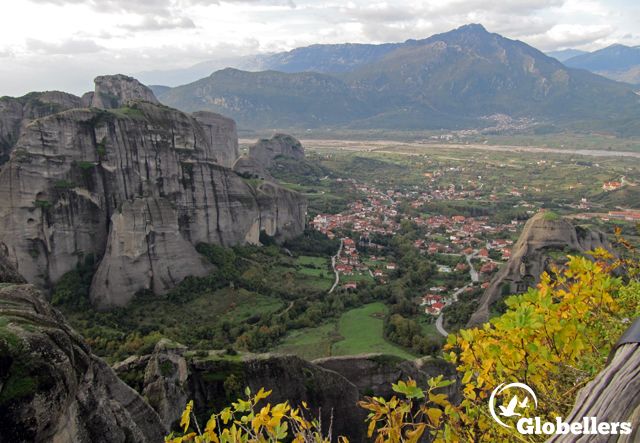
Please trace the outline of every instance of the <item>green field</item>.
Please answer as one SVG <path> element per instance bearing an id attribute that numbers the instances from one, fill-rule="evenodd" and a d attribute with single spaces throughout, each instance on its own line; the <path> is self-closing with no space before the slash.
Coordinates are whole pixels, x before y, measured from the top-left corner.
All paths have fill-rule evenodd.
<path id="1" fill-rule="evenodd" d="M 379 301 L 344 313 L 337 322 L 327 323 L 316 328 L 294 331 L 287 336 L 280 346 L 276 347 L 277 352 L 295 354 L 310 360 L 323 357 L 367 353 L 382 353 L 412 359 L 416 357 L 403 349 L 386 341 L 383 336 L 383 320 L 388 308 Z"/>

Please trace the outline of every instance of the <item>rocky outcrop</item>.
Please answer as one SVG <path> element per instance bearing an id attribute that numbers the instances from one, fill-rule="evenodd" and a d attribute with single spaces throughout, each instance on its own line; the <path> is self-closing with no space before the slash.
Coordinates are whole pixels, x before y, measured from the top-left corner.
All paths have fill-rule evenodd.
<path id="1" fill-rule="evenodd" d="M 274 159 L 279 156 L 289 157 L 300 160 L 304 159 L 304 150 L 302 144 L 295 138 L 286 134 L 276 134 L 270 139 L 261 139 L 255 144 L 249 147 L 249 156 L 253 158 L 260 164 L 267 168 L 271 167 Z"/>
<path id="2" fill-rule="evenodd" d="M 212 270 L 206 261 L 180 233 L 176 212 L 167 199 L 148 197 L 124 202 L 120 211 L 112 215 L 110 233 L 107 243 L 105 254 L 94 277 L 92 288 L 92 301 L 99 306 L 110 305 L 125 305 L 137 291 L 146 290 L 158 294 L 164 294 L 188 276 L 203 276 Z"/>
<path id="3" fill-rule="evenodd" d="M 205 137 L 215 153 L 216 157 L 214 161 L 219 164 L 228 168 L 232 168 L 236 160 L 239 156 L 237 131 L 235 121 L 216 113 L 203 111 L 199 111 L 192 114 L 204 132 Z"/>
<path id="4" fill-rule="evenodd" d="M 570 221 L 550 212 L 542 211 L 528 220 L 518 240 L 512 249 L 511 258 L 492 279 L 489 286 L 481 298 L 477 309 L 469 321 L 468 326 L 475 326 L 488 321 L 490 306 L 504 296 L 510 294 L 522 293 L 539 282 L 541 274 L 548 269 L 552 259 L 551 254 L 555 252 L 581 254 L 599 247 L 611 250 L 611 246 L 603 233 L 594 231 L 573 225 Z"/>
<path id="5" fill-rule="evenodd" d="M 253 177 L 268 180 L 274 180 L 268 170 L 274 165 L 274 161 L 279 157 L 285 157 L 297 160 L 304 160 L 304 149 L 301 143 L 295 137 L 285 134 L 276 134 L 270 139 L 262 139 L 250 147 L 248 154 L 239 157 L 233 166 L 234 171 L 246 177 Z"/>
<path id="6" fill-rule="evenodd" d="M 101 259 L 92 289 L 92 298 L 100 309 L 126 304 L 138 289 L 148 289 L 160 295 L 187 275 L 202 275 L 208 268 L 199 259 L 194 246 L 201 242 L 228 246 L 245 243 L 258 243 L 261 230 L 280 240 L 302 233 L 307 203 L 300 195 L 270 183 L 254 185 L 219 163 L 223 152 L 228 160 L 233 157 L 235 133 L 228 121 L 200 115 L 199 119 L 207 122 L 208 130 L 195 118 L 178 111 L 146 101 L 129 101 L 127 106 L 108 110 L 74 109 L 37 119 L 25 127 L 9 161 L 0 172 L 0 243 L 10 264 L 29 282 L 44 286 L 54 283 L 89 255 Z M 137 89 L 128 80 L 120 87 L 115 87 L 119 75 L 112 79 L 100 78 L 94 97 L 108 85 L 121 93 L 122 100 L 137 96 Z M 217 120 L 222 126 L 214 131 Z M 221 141 L 225 146 L 211 145 Z"/>
<path id="7" fill-rule="evenodd" d="M 357 406 L 360 395 L 357 387 L 341 375 L 296 357 L 287 355 L 253 354 L 230 356 L 223 352 L 213 351 L 185 356 L 182 350 L 174 345 L 165 343 L 157 346 L 146 368 L 144 394 L 163 419 L 165 425 L 170 426 L 178 420 L 187 400 L 193 398 L 197 415 L 204 420 L 215 410 L 220 410 L 236 399 L 244 396 L 244 389 L 247 385 L 255 393 L 261 388 L 273 391 L 268 400 L 272 404 L 288 401 L 297 407 L 304 401 L 312 408 L 311 413 L 321 418 L 326 431 L 333 420 L 333 435 L 348 435 L 352 441 L 361 441 L 364 437 L 362 427 L 354 424 L 364 423 L 365 411 Z M 187 371 L 186 378 L 184 370 L 185 363 Z"/>
<path id="8" fill-rule="evenodd" d="M 145 367 L 143 395 L 161 418 L 167 429 L 171 428 L 173 423 L 179 418 L 187 402 L 190 398 L 187 387 L 188 375 L 187 361 L 185 357 L 186 347 L 162 338 L 156 345 L 154 351 Z"/>
<path id="9" fill-rule="evenodd" d="M 389 355 L 377 354 L 325 358 L 310 362 L 288 355 L 262 354 L 229 355 L 223 351 L 209 351 L 187 352 L 178 344 L 163 340 L 156 346 L 152 356 L 133 357 L 116 366 L 120 376 L 137 384 L 144 372 L 144 382 L 139 389 L 162 418 L 166 427 L 174 427 L 188 399 L 194 399 L 197 415 L 204 420 L 215 410 L 220 410 L 239 397 L 243 396 L 244 387 L 249 386 L 254 393 L 261 388 L 273 391 L 268 401 L 272 404 L 285 401 L 298 405 L 305 401 L 311 406 L 313 415 L 321 416 L 325 429 L 333 418 L 333 436 L 345 435 L 352 441 L 364 441 L 363 425 L 366 412 L 356 404 L 359 399 L 367 395 L 390 397 L 395 394 L 390 385 L 402 379 L 413 378 L 422 386 L 427 386 L 429 378 L 441 375 L 455 380 L 455 368 L 441 359 L 427 357 L 413 361 L 408 361 Z M 454 384 L 445 389 L 450 398 L 458 398 L 457 386 Z"/>
<path id="10" fill-rule="evenodd" d="M 370 396 L 374 395 L 389 398 L 395 394 L 392 389 L 392 384 L 400 380 L 406 380 L 410 378 L 416 380 L 419 386 L 428 386 L 428 380 L 439 375 L 443 375 L 447 378 L 455 378 L 456 374 L 455 367 L 441 359 L 430 357 L 425 357 L 412 361 L 393 356 L 381 354 L 366 354 L 323 358 L 313 361 L 314 364 L 326 369 L 336 372 L 343 376 L 358 388 L 361 396 L 366 395 Z M 456 385 L 451 385 L 448 394 L 450 398 L 456 395 Z"/>
<path id="11" fill-rule="evenodd" d="M 119 74 L 115 75 L 100 76 L 95 79 L 95 90 L 91 98 L 91 106 L 96 108 L 105 109 L 119 108 L 124 106 L 133 101 L 143 101 L 155 104 L 159 104 L 152 91 L 135 79 L 124 75 Z"/>
<path id="12" fill-rule="evenodd" d="M 57 91 L 50 91 L 48 92 L 41 92 L 31 93 L 19 98 L 4 97 L 0 98 L 0 165 L 4 163 L 8 160 L 9 153 L 17 141 L 22 130 L 33 120 L 66 110 L 81 107 L 81 99 L 73 95 Z"/>
<path id="13" fill-rule="evenodd" d="M 164 429 L 159 417 L 138 393 L 121 381 L 104 361 L 93 355 L 81 337 L 72 330 L 57 311 L 53 310 L 34 287 L 29 285 L 6 285 L 0 288 L 0 417 L 0 442 L 127 442 L 134 443 L 163 441 Z"/>

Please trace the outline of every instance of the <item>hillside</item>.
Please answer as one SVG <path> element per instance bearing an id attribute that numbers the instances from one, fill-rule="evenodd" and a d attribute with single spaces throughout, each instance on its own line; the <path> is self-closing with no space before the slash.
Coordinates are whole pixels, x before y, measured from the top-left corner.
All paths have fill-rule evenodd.
<path id="1" fill-rule="evenodd" d="M 329 127 L 415 129 L 490 127 L 497 118 L 513 119 L 527 126 L 552 122 L 557 125 L 633 133 L 640 130 L 634 122 L 635 116 L 640 115 L 640 100 L 631 87 L 584 71 L 569 69 L 559 62 L 528 45 L 488 32 L 480 25 L 467 25 L 457 29 L 422 40 L 408 41 L 369 63 L 356 65 L 353 70 L 332 75 L 315 73 L 288 74 L 272 71 L 250 73 L 233 69 L 226 69 L 193 83 L 168 90 L 157 91 L 163 103 L 187 111 L 202 109 L 224 113 L 237 120 L 242 128 Z M 303 66 L 292 62 L 291 66 Z"/>
<path id="2" fill-rule="evenodd" d="M 615 44 L 593 52 L 575 56 L 564 61 L 564 64 L 569 67 L 583 69 L 596 73 L 615 80 L 635 84 L 640 84 L 640 47 L 631 47 L 619 44 Z"/>

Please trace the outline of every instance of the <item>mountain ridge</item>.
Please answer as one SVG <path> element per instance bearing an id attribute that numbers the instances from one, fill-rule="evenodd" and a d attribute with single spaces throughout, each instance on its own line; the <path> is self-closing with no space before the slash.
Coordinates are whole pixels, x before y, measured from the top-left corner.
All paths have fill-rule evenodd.
<path id="1" fill-rule="evenodd" d="M 640 100 L 631 87 L 585 71 L 572 69 L 523 42 L 488 32 L 481 24 L 471 24 L 421 40 L 410 40 L 372 61 L 345 72 L 331 74 L 312 72 L 286 73 L 275 71 L 250 72 L 227 68 L 195 82 L 170 89 L 157 88 L 158 97 L 164 104 L 188 111 L 204 109 L 232 116 L 243 128 L 312 128 L 321 127 L 361 129 L 365 128 L 410 129 L 470 128 L 487 126 L 487 118 L 499 114 L 515 119 L 528 119 L 539 123 L 563 126 L 576 126 L 625 132 L 640 132 L 633 119 L 640 114 Z"/>

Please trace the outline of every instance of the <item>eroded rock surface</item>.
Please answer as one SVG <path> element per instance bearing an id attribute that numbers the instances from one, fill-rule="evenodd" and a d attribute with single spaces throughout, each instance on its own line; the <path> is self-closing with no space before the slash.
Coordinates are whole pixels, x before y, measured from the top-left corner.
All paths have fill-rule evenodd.
<path id="1" fill-rule="evenodd" d="M 277 157 L 285 157 L 300 160 L 304 160 L 304 149 L 302 145 L 295 137 L 285 134 L 276 134 L 270 139 L 262 139 L 253 145 L 249 147 L 248 155 L 241 156 L 234 164 L 233 169 L 240 174 L 250 177 L 255 177 L 267 180 L 273 180 L 268 170 L 272 166 Z"/>
<path id="2" fill-rule="evenodd" d="M 4 163 L 8 160 L 10 151 L 16 143 L 22 130 L 33 120 L 70 109 L 82 107 L 81 99 L 73 95 L 57 91 L 31 93 L 19 98 L 5 97 L 0 98 L 0 165 Z"/>
<path id="3" fill-rule="evenodd" d="M 93 355 L 80 336 L 71 329 L 59 313 L 49 306 L 40 292 L 30 285 L 5 285 L 0 288 L 0 418 L 0 442 L 74 442 L 83 443 L 100 442 L 155 443 L 163 440 L 164 428 L 159 417 L 137 392 L 121 381 L 104 361 Z"/>
<path id="4" fill-rule="evenodd" d="M 120 74 L 114 75 L 100 76 L 95 79 L 95 90 L 91 98 L 91 106 L 102 109 L 109 109 L 122 107 L 133 101 L 143 101 L 155 104 L 160 104 L 150 89 L 133 78 Z"/>
<path id="5" fill-rule="evenodd" d="M 611 250 L 611 246 L 603 233 L 576 226 L 569 221 L 549 212 L 540 212 L 528 220 L 518 240 L 512 249 L 511 258 L 492 279 L 489 286 L 481 298 L 477 309 L 469 321 L 469 326 L 475 326 L 488 321 L 490 306 L 506 294 L 522 293 L 539 282 L 540 276 L 548 267 L 551 262 L 550 253 L 560 251 L 564 253 L 581 254 L 599 247 Z"/>
<path id="6" fill-rule="evenodd" d="M 100 309 L 126 304 L 138 289 L 148 289 L 160 295 L 187 275 L 202 275 L 209 268 L 199 260 L 194 246 L 201 242 L 228 246 L 246 243 L 258 243 L 261 230 L 280 241 L 303 232 L 306 203 L 301 195 L 270 183 L 255 185 L 218 162 L 229 164 L 236 154 L 237 138 L 234 125 L 222 117 L 207 113 L 194 117 L 151 102 L 145 91 L 121 76 L 97 78 L 94 100 L 100 91 L 112 91 L 126 106 L 110 109 L 72 109 L 34 120 L 23 129 L 9 161 L 0 172 L 0 245 L 8 263 L 29 282 L 45 287 L 54 283 L 89 255 L 101 260 L 92 290 L 92 298 Z"/>

